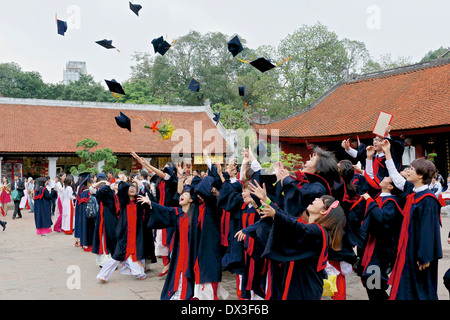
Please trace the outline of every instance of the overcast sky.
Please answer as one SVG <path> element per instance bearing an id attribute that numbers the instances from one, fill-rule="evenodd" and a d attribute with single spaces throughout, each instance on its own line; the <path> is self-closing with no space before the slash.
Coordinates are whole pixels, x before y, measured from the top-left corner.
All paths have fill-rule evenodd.
<path id="1" fill-rule="evenodd" d="M 147 51 L 153 53 L 151 40 L 162 35 L 167 36 L 169 42 L 194 30 L 203 34 L 210 31 L 221 32 L 230 36 L 237 34 L 248 42 L 246 46 L 255 49 L 261 45 L 278 45 L 281 40 L 305 24 L 310 25 L 320 22 L 340 37 L 364 42 L 371 55 L 376 59 L 382 54 L 391 54 L 394 59 L 399 56 L 410 57 L 413 62 L 419 61 L 428 51 L 437 49 L 442 46 L 450 47 L 450 1 L 444 0 L 277 0 L 133 0 L 143 7 L 138 17 L 129 9 L 129 0 L 30 0 L 12 1 L 0 0 L 0 63 L 16 62 L 26 71 L 38 71 L 46 83 L 56 83 L 62 81 L 64 67 L 69 60 L 87 62 L 87 70 L 97 82 L 113 78 L 120 82 L 127 80 L 130 76 L 131 56 L 136 51 Z M 55 13 L 60 19 L 68 21 L 69 29 L 64 38 L 56 33 Z M 94 42 L 105 38 L 112 39 L 121 52 L 104 49 Z"/>

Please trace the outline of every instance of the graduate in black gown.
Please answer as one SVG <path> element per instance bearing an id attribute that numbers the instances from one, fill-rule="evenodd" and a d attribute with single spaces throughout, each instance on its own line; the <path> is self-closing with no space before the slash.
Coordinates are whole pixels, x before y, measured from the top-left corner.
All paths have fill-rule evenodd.
<path id="1" fill-rule="evenodd" d="M 376 152 L 372 155 L 374 176 L 378 183 L 385 177 L 389 175 L 387 168 L 385 163 L 387 159 L 381 145 L 384 138 L 390 142 L 390 150 L 393 161 L 397 170 L 401 170 L 401 164 L 404 148 L 405 141 L 401 138 L 394 138 L 390 136 L 391 126 L 389 125 L 386 129 L 386 138 L 379 136 L 375 136 L 373 139 L 373 145 Z M 367 149 L 365 143 L 359 143 L 357 150 L 350 147 L 349 139 L 342 141 L 342 146 L 354 161 L 364 163 L 367 157 Z"/>
<path id="2" fill-rule="evenodd" d="M 337 200 L 344 203 L 346 192 L 346 187 L 339 170 L 338 163 L 333 153 L 316 147 L 313 154 L 309 160 L 305 162 L 301 170 L 295 171 L 295 180 L 289 175 L 281 180 L 284 192 L 284 206 L 283 210 L 289 214 L 295 213 L 296 216 L 304 213 L 307 206 L 317 197 L 324 195 L 331 195 Z M 345 232 L 340 250 L 336 251 L 330 248 L 328 252 L 329 263 L 335 268 L 338 273 L 337 282 L 338 290 L 332 298 L 336 300 L 345 300 L 346 296 L 346 286 L 345 275 L 349 274 L 352 270 L 352 266 L 356 260 L 356 256 L 348 238 L 348 232 Z M 295 182 L 297 182 L 298 191 L 295 190 Z M 308 222 L 308 218 L 304 216 L 302 219 Z"/>
<path id="3" fill-rule="evenodd" d="M 195 208 L 193 196 L 193 189 L 189 186 L 184 187 L 182 178 L 178 179 L 179 206 L 175 207 L 167 207 L 151 201 L 147 196 L 140 196 L 139 201 L 145 208 L 149 208 L 150 212 L 150 218 L 147 227 L 151 229 L 163 229 L 169 227 L 174 228 L 174 231 L 170 250 L 171 254 L 169 267 L 165 282 L 161 294 L 161 300 L 188 300 L 194 297 L 195 277 L 194 266 L 197 258 L 196 237 L 198 218 Z"/>
<path id="4" fill-rule="evenodd" d="M 261 219 L 273 219 L 273 225 L 264 252 L 262 256 L 273 260 L 283 262 L 282 293 L 278 299 L 285 300 L 318 300 L 322 298 L 324 280 L 328 276 L 324 270 L 327 264 L 327 257 L 328 247 L 338 251 L 341 247 L 345 221 L 345 215 L 338 202 L 333 197 L 325 195 L 314 200 L 312 204 L 307 208 L 309 215 L 307 224 L 292 216 L 287 214 L 271 201 L 261 201 Z"/>
<path id="5" fill-rule="evenodd" d="M 139 193 L 139 187 L 137 182 L 133 181 L 128 184 L 127 177 L 121 173 L 119 173 L 118 195 L 120 207 L 119 216 L 116 232 L 117 240 L 116 247 L 112 256 L 103 266 L 97 277 L 101 282 L 107 282 L 112 273 L 122 261 L 123 263 L 120 273 L 134 275 L 138 280 L 142 280 L 146 278 L 145 267 L 144 236 L 144 213 L 145 207 L 136 200 Z"/>
<path id="6" fill-rule="evenodd" d="M 236 275 L 236 287 L 238 298 L 248 298 L 244 292 L 245 297 L 241 297 L 242 292 L 241 288 L 247 287 L 242 278 L 245 272 L 246 267 L 246 263 L 244 243 L 234 236 L 243 228 L 243 215 L 245 210 L 253 211 L 254 209 L 248 208 L 243 200 L 242 193 L 242 182 L 238 181 L 234 182 L 229 178 L 229 172 L 234 169 L 235 164 L 231 158 L 226 171 L 222 173 L 222 168 L 220 164 L 216 164 L 215 168 L 220 179 L 218 206 L 223 209 L 225 217 L 222 217 L 222 222 L 225 227 L 221 229 L 222 233 L 222 238 L 226 238 L 227 245 L 222 260 L 222 268 Z M 258 181 L 261 173 L 261 166 L 250 149 L 243 149 L 244 158 L 242 163 L 240 176 L 243 181 Z"/>
<path id="7" fill-rule="evenodd" d="M 150 269 L 150 264 L 158 262 L 155 253 L 155 245 L 154 241 L 153 230 L 145 227 L 144 232 L 144 246 L 146 262 L 146 270 Z M 140 192 L 147 195 L 152 201 L 157 201 L 156 195 L 152 191 L 152 187 L 148 179 L 148 173 L 144 168 L 140 173 L 138 182 L 140 188 Z M 144 225 L 146 226 L 148 224 L 149 216 L 149 211 L 146 211 L 144 217 Z"/>
<path id="8" fill-rule="evenodd" d="M 51 210 L 51 202 L 52 198 L 57 191 L 52 190 L 50 193 L 46 187 L 46 179 L 42 177 L 35 180 L 35 193 L 34 200 L 35 204 L 34 213 L 35 223 L 38 236 L 39 235 L 44 235 L 52 232 L 51 225 L 52 227 Z"/>
<path id="9" fill-rule="evenodd" d="M 197 220 L 196 244 L 197 256 L 194 266 L 195 282 L 194 297 L 200 300 L 217 300 L 220 298 L 226 299 L 228 294 L 221 285 L 222 275 L 222 267 L 221 263 L 222 257 L 220 248 L 221 246 L 221 236 L 220 229 L 221 215 L 222 211 L 217 205 L 217 196 L 213 191 L 214 178 L 210 176 L 205 176 L 196 183 L 193 181 L 192 185 L 197 199 L 195 202 L 198 217 Z M 197 180 L 194 176 L 193 180 Z"/>
<path id="10" fill-rule="evenodd" d="M 440 229 L 441 225 L 440 216 L 440 202 L 428 187 L 436 171 L 435 165 L 430 161 L 423 159 L 416 159 L 412 163 L 406 180 L 397 172 L 390 153 L 390 144 L 388 140 L 383 140 L 383 149 L 386 154 L 386 166 L 395 185 L 401 190 L 412 190 L 406 197 L 406 202 L 403 210 L 404 214 L 399 239 L 396 260 L 388 284 L 392 285 L 389 300 L 437 300 L 438 274 L 438 260 L 443 257 L 441 244 Z"/>
<path id="11" fill-rule="evenodd" d="M 134 159 L 135 159 L 149 172 L 156 175 L 155 184 L 155 191 L 158 203 L 163 206 L 173 207 L 179 205 L 176 197 L 178 180 L 176 171 L 172 162 L 167 162 L 162 171 L 154 167 L 145 159 L 139 156 L 133 151 L 129 152 Z M 159 276 L 164 276 L 168 271 L 170 259 L 169 258 L 170 243 L 171 243 L 174 230 L 171 226 L 163 229 L 156 229 L 156 236 L 155 255 L 162 258 L 164 267 Z"/>
<path id="12" fill-rule="evenodd" d="M 98 188 L 96 195 L 99 206 L 99 211 L 95 223 L 92 252 L 97 255 L 97 265 L 102 266 L 114 253 L 117 242 L 116 232 L 118 220 L 119 208 L 120 210 L 117 194 L 111 189 L 110 184 L 107 180 L 107 176 L 103 173 L 99 173 L 97 176 L 98 181 L 90 187 Z"/>
<path id="13" fill-rule="evenodd" d="M 364 218 L 364 222 L 362 226 L 363 232 L 366 236 L 365 240 L 364 253 L 361 260 L 362 272 L 361 278 L 370 300 L 387 300 L 389 296 L 387 292 L 389 275 L 394 265 L 397 252 L 397 246 L 403 217 L 403 213 L 398 203 L 396 195 L 398 189 L 395 188 L 390 177 L 385 177 L 380 183 L 381 193 L 374 199 L 367 192 L 363 196 L 362 207 L 365 208 Z"/>
<path id="14" fill-rule="evenodd" d="M 79 222 L 76 227 L 75 232 L 75 237 L 79 237 L 80 241 L 80 245 L 84 250 L 89 252 L 92 251 L 93 238 L 95 226 L 95 219 L 88 219 L 86 215 L 87 202 L 88 202 L 90 195 L 89 185 L 91 181 L 90 175 L 86 175 L 83 179 L 77 186 L 77 199 L 75 209 L 75 217 Z"/>

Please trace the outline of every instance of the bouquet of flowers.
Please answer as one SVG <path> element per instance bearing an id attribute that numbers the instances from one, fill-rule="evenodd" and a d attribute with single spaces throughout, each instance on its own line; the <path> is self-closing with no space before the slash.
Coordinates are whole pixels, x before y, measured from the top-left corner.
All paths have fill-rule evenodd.
<path id="1" fill-rule="evenodd" d="M 172 123 L 171 125 L 171 120 L 161 119 L 161 122 L 159 121 L 154 122 L 152 126 L 151 127 L 147 125 L 144 127 L 153 130 L 153 132 L 159 132 L 161 136 L 161 141 L 163 140 L 167 140 L 171 138 L 172 134 L 175 130 L 176 129 Z M 160 122 L 161 123 L 163 124 L 158 128 L 157 126 Z"/>

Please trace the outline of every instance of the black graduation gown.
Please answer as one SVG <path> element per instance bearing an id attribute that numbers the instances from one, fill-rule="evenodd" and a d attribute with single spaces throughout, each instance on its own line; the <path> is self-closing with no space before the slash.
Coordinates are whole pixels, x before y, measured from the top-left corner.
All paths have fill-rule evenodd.
<path id="1" fill-rule="evenodd" d="M 390 149 L 393 161 L 397 170 L 400 171 L 401 167 L 402 158 L 404 150 L 404 140 L 400 141 L 400 140 L 389 138 L 385 138 L 391 143 L 391 149 Z M 386 162 L 386 156 L 379 157 L 376 155 L 374 155 L 373 160 L 373 171 L 375 176 L 381 181 L 384 177 L 388 177 L 389 175 L 385 162 Z M 367 152 L 365 143 L 361 143 L 357 150 L 357 160 L 364 164 L 367 157 Z"/>
<path id="2" fill-rule="evenodd" d="M 390 295 L 390 299 L 403 300 L 437 300 L 438 272 L 438 259 L 443 258 L 440 234 L 440 203 L 433 193 L 429 189 L 416 193 L 412 193 L 409 195 L 404 208 L 404 214 L 399 241 L 396 261 L 388 283 L 392 285 Z M 430 262 L 430 266 L 420 272 L 418 264 L 423 265 Z"/>
<path id="3" fill-rule="evenodd" d="M 277 295 L 276 299 L 289 300 L 317 300 L 321 299 L 323 290 L 323 279 L 327 277 L 324 269 L 326 265 L 327 257 L 327 233 L 322 227 L 316 224 L 307 224 L 297 221 L 296 218 L 286 214 L 274 204 L 270 204 L 276 211 L 272 228 L 264 251 L 262 256 L 273 260 L 282 262 L 283 274 L 282 280 L 281 297 Z"/>
<path id="4" fill-rule="evenodd" d="M 149 210 L 145 210 L 143 220 L 144 218 L 144 226 L 145 226 L 143 231 L 144 233 L 144 249 L 145 259 L 149 260 L 152 263 L 156 263 L 157 259 L 155 253 L 155 245 L 153 233 L 153 230 L 146 227 L 148 223 L 150 217 L 150 213 Z M 144 194 L 146 194 L 152 201 L 156 201 L 156 197 L 154 197 L 149 188 L 149 186 L 146 182 L 145 186 L 145 190 Z"/>
<path id="5" fill-rule="evenodd" d="M 243 228 L 242 232 L 247 235 L 246 239 L 244 240 L 245 264 L 241 287 L 241 297 L 245 299 L 251 299 L 251 290 L 260 297 L 265 298 L 265 284 L 266 272 L 262 273 L 267 260 L 261 257 L 266 243 L 263 239 L 258 237 L 257 233 L 263 226 L 260 227 L 260 220 L 259 215 L 254 207 L 250 206 L 246 204 L 242 211 Z"/>
<path id="6" fill-rule="evenodd" d="M 305 174 L 300 172 L 296 172 L 296 179 L 289 176 L 284 179 L 281 188 L 281 181 L 277 182 L 276 189 L 278 193 L 283 192 L 283 195 L 278 197 L 283 200 L 278 204 L 280 208 L 288 214 L 297 217 L 301 216 L 308 206 L 313 202 L 315 198 L 319 198 L 323 195 L 332 193 L 324 180 L 317 176 L 317 181 L 312 181 L 307 178 L 315 178 L 314 175 Z"/>
<path id="7" fill-rule="evenodd" d="M 397 202 L 397 198 L 391 195 L 378 198 L 375 200 L 369 198 L 366 205 L 366 218 L 368 222 L 364 224 L 363 228 L 367 238 L 361 263 L 364 268 L 362 275 L 363 283 L 365 286 L 367 278 L 373 275 L 373 271 L 369 272 L 367 269 L 371 266 L 378 266 L 380 271 L 381 280 L 380 282 L 382 290 L 387 290 L 387 286 L 388 276 L 394 266 L 397 250 L 397 245 L 402 221 L 403 217 L 403 213 Z"/>
<path id="8" fill-rule="evenodd" d="M 113 255 L 117 244 L 116 232 L 118 221 L 118 216 L 119 208 L 118 199 L 113 190 L 108 186 L 104 184 L 97 192 L 97 198 L 99 205 L 99 212 L 95 221 L 92 252 L 96 254 L 101 254 L 108 253 Z M 105 236 L 106 245 L 100 244 L 102 232 Z"/>
<path id="9" fill-rule="evenodd" d="M 346 216 L 346 225 L 345 229 L 347 234 L 347 238 L 349 243 L 351 247 L 356 247 L 357 259 L 359 259 L 358 268 L 356 271 L 359 276 L 361 276 L 360 262 L 363 255 L 367 237 L 367 230 L 362 227 L 364 223 L 368 223 L 365 215 L 366 209 L 366 202 L 364 198 L 360 198 L 357 202 L 354 203 L 349 212 Z"/>
<path id="10" fill-rule="evenodd" d="M 133 255 L 133 261 L 145 259 L 144 248 L 144 206 L 136 201 L 135 199 L 130 201 L 128 194 L 129 185 L 125 182 L 121 181 L 118 187 L 118 194 L 120 206 L 119 219 L 117 224 L 116 235 L 117 241 L 115 250 L 112 256 L 116 261 L 125 261 L 131 253 Z"/>
<path id="11" fill-rule="evenodd" d="M 224 210 L 223 215 L 224 220 L 223 224 L 227 227 L 224 227 L 222 232 L 227 232 L 221 236 L 226 237 L 227 241 L 226 251 L 222 258 L 222 266 L 223 270 L 227 270 L 232 273 L 242 275 L 244 267 L 244 250 L 243 243 L 239 241 L 234 237 L 237 232 L 242 229 L 241 209 L 243 201 L 242 200 L 242 194 L 235 189 L 229 181 L 222 182 L 219 193 L 218 207 Z"/>
<path id="12" fill-rule="evenodd" d="M 35 205 L 34 214 L 36 229 L 47 229 L 51 227 L 53 223 L 51 217 L 51 200 L 55 191 L 49 192 L 46 187 L 41 187 L 35 194 L 34 199 Z"/>
<path id="13" fill-rule="evenodd" d="M 80 241 L 80 246 L 92 246 L 93 242 L 93 238 L 95 227 L 95 219 L 88 219 L 86 215 L 87 202 L 90 196 L 90 190 L 82 187 L 81 188 L 79 196 L 78 194 L 77 199 L 77 204 L 75 210 L 75 217 L 79 219 L 78 229 L 79 228 L 78 234 Z M 74 231 L 77 232 L 77 230 Z"/>
<path id="14" fill-rule="evenodd" d="M 254 239 L 253 250 L 252 256 L 256 263 L 263 268 L 260 273 L 260 278 L 253 281 L 252 290 L 261 297 L 261 292 L 265 293 L 262 297 L 268 300 L 276 300 L 281 299 L 282 270 L 281 263 L 261 256 L 262 255 L 266 246 L 273 223 L 273 219 L 269 218 L 264 219 L 260 219 L 253 224 L 242 230 L 247 236 Z"/>
<path id="15" fill-rule="evenodd" d="M 173 167 L 167 167 L 162 171 L 167 174 L 171 177 L 167 180 L 161 179 L 156 179 L 159 181 L 156 186 L 157 192 L 158 204 L 168 207 L 174 207 L 178 206 L 178 202 L 176 197 L 178 180 L 176 173 Z M 162 229 L 163 245 L 169 246 L 172 240 L 174 230 L 171 226 L 166 228 Z"/>
<path id="16" fill-rule="evenodd" d="M 221 210 L 217 206 L 217 198 L 211 193 L 212 185 L 214 181 L 213 177 L 205 176 L 194 188 L 195 193 L 201 196 L 204 202 L 196 205 L 196 210 L 198 210 L 196 241 L 197 258 L 195 264 L 194 269 L 196 277 L 196 283 L 220 282 L 222 278 L 222 268 L 221 261 L 222 257 L 220 247 L 221 240 L 220 227 Z"/>
<path id="17" fill-rule="evenodd" d="M 194 267 L 196 259 L 196 233 L 197 217 L 195 217 L 195 209 L 193 214 L 190 218 L 187 213 L 183 212 L 182 207 L 173 207 L 171 208 L 162 206 L 156 203 L 152 202 L 152 206 L 150 214 L 150 218 L 147 227 L 153 229 L 163 229 L 169 227 L 174 228 L 170 251 L 170 258 L 171 260 L 166 278 L 161 294 L 161 300 L 169 300 L 177 290 L 179 285 L 179 281 L 182 273 L 183 286 L 181 289 L 181 300 L 187 300 L 193 297 L 194 292 L 195 278 Z"/>
<path id="18" fill-rule="evenodd" d="M 331 194 L 331 190 L 327 182 L 322 177 L 297 171 L 295 178 L 289 176 L 284 179 L 282 185 L 280 180 L 275 185 L 276 202 L 272 201 L 272 203 L 282 210 L 286 214 L 301 220 L 302 215 L 308 206 L 314 199 L 326 194 Z M 286 267 L 289 262 L 279 261 L 272 258 L 267 258 L 266 261 L 268 272 L 268 279 L 267 290 L 265 298 L 269 300 L 281 300 L 283 293 L 282 289 L 283 279 Z M 264 245 L 267 243 L 268 231 L 263 228 L 268 226 L 268 222 L 260 225 L 258 230 L 260 235 L 265 237 Z M 267 221 L 270 219 L 262 219 Z M 265 231 L 266 235 L 263 235 Z"/>

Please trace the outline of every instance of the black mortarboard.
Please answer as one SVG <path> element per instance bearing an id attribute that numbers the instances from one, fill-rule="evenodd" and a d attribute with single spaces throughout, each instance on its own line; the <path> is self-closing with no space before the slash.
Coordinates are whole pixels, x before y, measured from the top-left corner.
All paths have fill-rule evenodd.
<path id="1" fill-rule="evenodd" d="M 138 4 L 133 4 L 130 2 L 129 1 L 129 6 L 131 10 L 132 11 L 138 16 L 139 16 L 139 12 L 142 8 L 142 6 Z"/>
<path id="2" fill-rule="evenodd" d="M 104 40 L 96 41 L 96 43 L 102 46 L 107 49 L 112 49 L 116 48 L 112 45 L 112 40 L 102 39 Z"/>
<path id="3" fill-rule="evenodd" d="M 168 42 L 164 40 L 162 36 L 161 37 L 153 39 L 152 42 L 154 49 L 155 53 L 159 53 L 162 55 L 163 55 L 169 50 L 171 46 Z"/>
<path id="4" fill-rule="evenodd" d="M 220 112 L 218 113 L 213 113 L 214 115 L 213 121 L 217 122 L 216 123 L 216 127 L 220 119 Z"/>
<path id="5" fill-rule="evenodd" d="M 111 92 L 120 94 L 125 95 L 125 93 L 121 85 L 114 79 L 110 80 L 105 80 L 106 83 L 108 87 Z"/>
<path id="6" fill-rule="evenodd" d="M 275 194 L 275 188 L 274 184 L 277 182 L 277 178 L 275 174 L 261 174 L 259 177 L 259 183 L 262 188 L 264 183 L 265 184 L 266 190 L 269 197 L 273 199 Z M 256 203 L 259 204 L 259 202 Z"/>
<path id="7" fill-rule="evenodd" d="M 240 53 L 242 50 L 243 52 L 243 47 L 237 35 L 231 39 L 227 44 L 229 52 L 232 53 L 233 57 L 234 57 Z"/>
<path id="8" fill-rule="evenodd" d="M 270 60 L 261 57 L 249 63 L 252 65 L 252 66 L 259 70 L 259 71 L 264 72 L 276 67 L 276 66 L 271 63 Z"/>
<path id="9" fill-rule="evenodd" d="M 189 89 L 194 92 L 199 92 L 200 84 L 200 82 L 195 79 L 192 79 L 189 85 L 188 89 Z"/>
<path id="10" fill-rule="evenodd" d="M 118 126 L 122 128 L 127 129 L 131 132 L 131 123 L 130 118 L 126 116 L 126 115 L 121 112 L 120 111 L 120 116 L 116 116 L 115 119 Z"/>
<path id="11" fill-rule="evenodd" d="M 67 23 L 66 21 L 58 20 L 57 18 L 57 30 L 58 34 L 62 35 L 63 36 L 64 36 L 66 31 L 67 31 L 68 27 L 67 28 Z"/>
<path id="12" fill-rule="evenodd" d="M 246 97 L 246 93 L 245 86 L 240 86 L 238 87 L 239 95 L 240 96 Z"/>
<path id="13" fill-rule="evenodd" d="M 91 172 L 83 172 L 79 174 L 79 177 L 77 182 L 77 186 L 86 185 L 87 185 L 87 182 L 91 182 Z"/>

